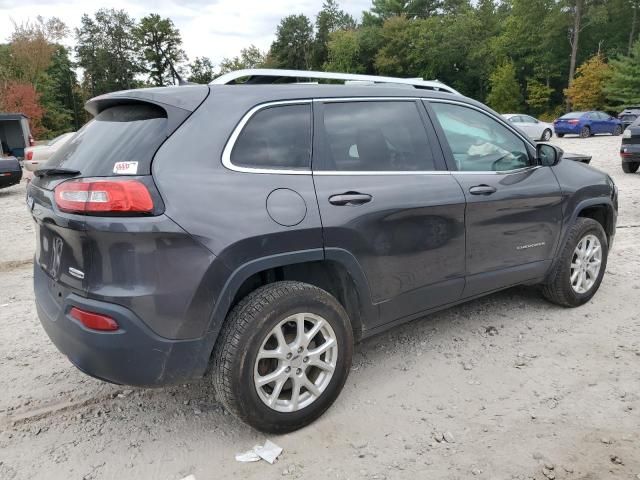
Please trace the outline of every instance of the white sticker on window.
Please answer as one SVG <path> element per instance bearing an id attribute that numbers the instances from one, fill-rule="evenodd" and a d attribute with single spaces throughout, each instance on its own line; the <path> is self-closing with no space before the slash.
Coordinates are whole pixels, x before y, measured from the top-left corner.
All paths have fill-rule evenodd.
<path id="1" fill-rule="evenodd" d="M 116 174 L 137 174 L 138 162 L 133 160 L 132 162 L 116 162 L 114 166 L 113 173 Z"/>

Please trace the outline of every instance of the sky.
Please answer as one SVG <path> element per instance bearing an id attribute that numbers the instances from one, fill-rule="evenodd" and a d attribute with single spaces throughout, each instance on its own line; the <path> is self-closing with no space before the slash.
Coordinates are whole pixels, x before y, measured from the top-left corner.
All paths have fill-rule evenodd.
<path id="1" fill-rule="evenodd" d="M 58 0 L 0 0 L 0 42 L 6 42 L 11 31 L 10 19 L 19 23 L 39 15 L 46 17 L 57 16 L 65 22 L 72 30 L 79 25 L 82 14 L 87 13 L 91 15 L 100 8 L 110 8 L 123 9 L 137 20 L 149 13 L 157 13 L 164 17 L 169 17 L 181 31 L 184 49 L 191 60 L 198 56 L 207 56 L 218 64 L 222 58 L 236 56 L 241 49 L 253 44 L 266 51 L 273 40 L 278 22 L 286 15 L 304 13 L 313 21 L 322 4 L 322 0 L 142 0 Z M 352 14 L 356 19 L 360 19 L 362 11 L 370 7 L 372 0 L 344 0 L 339 2 L 342 9 Z M 63 42 L 68 45 L 73 45 L 73 34 Z"/>

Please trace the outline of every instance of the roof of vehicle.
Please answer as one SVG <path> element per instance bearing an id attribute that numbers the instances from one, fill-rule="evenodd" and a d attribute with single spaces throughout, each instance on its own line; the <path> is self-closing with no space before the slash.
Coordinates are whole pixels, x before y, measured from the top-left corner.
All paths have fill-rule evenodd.
<path id="1" fill-rule="evenodd" d="M 640 111 L 640 106 L 630 106 L 623 109 L 622 113 L 629 111 Z"/>
<path id="2" fill-rule="evenodd" d="M 22 113 L 0 113 L 0 120 L 15 120 L 24 119 L 22 118 L 28 119 L 29 117 Z"/>

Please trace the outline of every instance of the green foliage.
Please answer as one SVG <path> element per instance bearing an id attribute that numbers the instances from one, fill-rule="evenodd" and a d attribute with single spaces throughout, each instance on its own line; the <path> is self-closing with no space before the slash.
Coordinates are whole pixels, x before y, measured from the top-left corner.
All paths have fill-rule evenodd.
<path id="1" fill-rule="evenodd" d="M 520 109 L 522 101 L 522 96 L 520 90 L 520 86 L 516 77 L 515 64 L 510 60 L 497 67 L 490 77 L 490 92 L 487 98 L 488 104 L 495 110 L 502 113 L 516 112 Z"/>
<path id="2" fill-rule="evenodd" d="M 637 40 L 633 45 L 629 56 L 620 56 L 610 62 L 611 70 L 610 79 L 605 88 L 605 94 L 611 109 L 616 110 L 622 109 L 625 107 L 640 104 L 640 40 Z"/>
<path id="3" fill-rule="evenodd" d="M 328 44 L 328 59 L 324 65 L 324 69 L 328 71 L 351 73 L 363 73 L 366 69 L 360 62 L 360 39 L 357 30 L 339 30 L 331 34 Z"/>
<path id="4" fill-rule="evenodd" d="M 134 35 L 135 21 L 124 10 L 102 9 L 96 12 L 93 18 L 86 14 L 82 15 L 80 27 L 76 29 L 76 45 L 75 49 L 78 60 L 78 66 L 84 69 L 83 86 L 89 97 L 113 91 L 140 87 L 140 83 L 135 76 L 143 70 L 139 59 L 137 42 Z"/>
<path id="5" fill-rule="evenodd" d="M 133 34 L 142 50 L 143 58 L 141 64 L 143 69 L 148 75 L 148 80 L 152 85 L 161 86 L 175 83 L 176 79 L 171 66 L 179 71 L 179 65 L 187 59 L 185 52 L 181 49 L 182 41 L 180 33 L 170 18 L 162 18 L 157 14 L 151 14 L 143 18 L 133 29 Z"/>
<path id="6" fill-rule="evenodd" d="M 187 81 L 201 84 L 207 84 L 213 80 L 216 76 L 214 65 L 208 57 L 196 57 L 194 61 L 189 66 L 190 74 Z"/>
<path id="7" fill-rule="evenodd" d="M 328 54 L 328 44 L 330 35 L 335 32 L 342 30 L 355 29 L 356 23 L 352 16 L 340 9 L 336 0 L 325 0 L 322 9 L 317 15 L 315 26 L 316 28 L 313 49 L 313 58 L 312 63 L 314 68 L 321 68 L 327 60 Z"/>
<path id="8" fill-rule="evenodd" d="M 220 68 L 220 74 L 222 74 L 236 70 L 256 68 L 263 66 L 266 60 L 266 55 L 257 46 L 252 45 L 247 48 L 242 49 L 239 56 L 231 58 L 225 58 L 221 61 Z"/>
<path id="9" fill-rule="evenodd" d="M 82 123 L 81 116 L 82 100 L 79 93 L 74 66 L 69 57 L 69 51 L 61 45 L 56 45 L 50 66 L 47 70 L 45 79 L 42 83 L 42 94 L 40 100 L 45 112 L 42 121 L 42 125 L 47 131 L 47 135 L 51 138 L 63 133 L 79 129 Z"/>
<path id="10" fill-rule="evenodd" d="M 577 70 L 576 77 L 568 88 L 564 92 L 567 99 L 575 110 L 602 110 L 606 108 L 606 100 L 605 87 L 611 75 L 610 67 L 605 62 L 604 57 L 600 54 L 596 54 L 581 65 Z"/>
<path id="11" fill-rule="evenodd" d="M 533 79 L 529 79 L 527 83 L 527 97 L 526 102 L 533 113 L 540 113 L 545 111 L 548 109 L 553 91 L 553 89 L 537 80 Z"/>
<path id="12" fill-rule="evenodd" d="M 271 54 L 278 66 L 282 68 L 299 69 L 308 69 L 311 64 L 311 57 L 313 45 L 313 27 L 309 19 L 303 14 L 291 15 L 283 18 L 277 28 L 275 41 L 271 44 Z"/>

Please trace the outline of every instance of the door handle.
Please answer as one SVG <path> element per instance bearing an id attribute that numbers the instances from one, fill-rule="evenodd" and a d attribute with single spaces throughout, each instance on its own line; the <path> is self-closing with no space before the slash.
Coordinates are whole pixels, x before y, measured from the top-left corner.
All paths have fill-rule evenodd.
<path id="1" fill-rule="evenodd" d="M 348 192 L 341 194 L 333 195 L 329 197 L 329 201 L 332 205 L 341 206 L 354 206 L 359 205 L 370 202 L 372 200 L 372 196 L 368 194 L 363 194 L 356 192 Z"/>
<path id="2" fill-rule="evenodd" d="M 495 187 L 483 184 L 481 185 L 474 186 L 469 189 L 470 194 L 475 195 L 490 195 L 496 192 L 497 189 Z"/>

